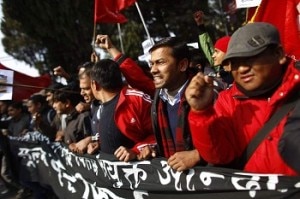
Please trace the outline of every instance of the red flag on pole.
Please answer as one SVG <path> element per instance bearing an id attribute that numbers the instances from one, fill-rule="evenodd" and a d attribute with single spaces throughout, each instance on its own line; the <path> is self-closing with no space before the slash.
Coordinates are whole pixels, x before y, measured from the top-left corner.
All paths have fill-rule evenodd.
<path id="1" fill-rule="evenodd" d="M 300 42 L 299 17 L 299 12 L 300 0 L 271 0 L 273 1 L 266 0 L 262 0 L 260 6 L 256 7 L 257 8 L 252 8 L 251 14 L 253 15 L 248 15 L 249 22 L 257 22 L 261 21 L 270 23 L 276 26 L 280 32 L 281 40 L 287 54 L 294 57 L 299 60 L 300 58 L 300 50 L 299 46 Z M 253 9 L 255 9 L 254 13 Z"/>
<path id="2" fill-rule="evenodd" d="M 136 0 L 117 0 L 118 8 L 120 10 L 122 10 L 130 6 L 136 2 Z"/>
<path id="3" fill-rule="evenodd" d="M 127 21 L 126 17 L 120 13 L 120 11 L 118 1 L 112 0 L 95 0 L 94 23 L 123 23 Z"/>
<path id="4" fill-rule="evenodd" d="M 13 86 L 13 90 L 12 99 L 16 101 L 21 101 L 21 100 L 29 98 L 31 95 L 40 91 L 44 88 L 48 87 L 51 83 L 51 79 L 50 75 L 47 74 L 39 77 L 32 77 L 18 72 L 8 68 L 1 64 L 0 65 L 0 69 L 9 70 L 10 70 L 14 71 L 13 84 L 9 86 Z"/>

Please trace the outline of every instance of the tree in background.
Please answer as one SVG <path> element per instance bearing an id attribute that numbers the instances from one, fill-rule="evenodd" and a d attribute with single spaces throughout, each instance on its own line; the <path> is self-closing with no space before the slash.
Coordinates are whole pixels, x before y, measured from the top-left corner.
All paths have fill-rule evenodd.
<path id="1" fill-rule="evenodd" d="M 33 67 L 37 68 L 41 73 L 52 71 L 53 68 L 59 65 L 63 66 L 67 72 L 75 73 L 78 65 L 90 59 L 90 55 L 93 50 L 92 46 L 94 1 L 70 0 L 59 1 L 59 0 L 44 1 L 36 0 L 3 0 L 2 8 L 4 17 L 1 23 L 1 30 L 5 36 L 2 42 L 7 53 L 19 60 L 24 61 Z M 245 21 L 242 10 L 232 13 L 226 11 L 227 6 L 231 0 L 222 0 L 222 6 L 220 6 L 220 0 L 207 0 L 209 1 L 197 0 L 188 1 L 182 0 L 137 0 L 138 3 L 148 28 L 151 37 L 156 38 L 166 37 L 171 35 L 175 35 L 180 37 L 187 42 L 196 42 L 197 36 L 197 29 L 192 16 L 195 10 L 199 9 L 203 10 L 207 17 L 206 24 L 214 40 L 226 34 L 230 34 Z M 139 15 L 134 5 L 121 12 L 128 18 L 128 22 L 121 25 L 124 48 L 125 53 L 135 59 L 143 52 L 141 44 L 147 37 Z M 101 23 L 97 25 L 97 33 L 106 34 L 111 35 L 114 43 L 118 43 L 118 32 L 116 24 L 107 24 Z"/>
<path id="2" fill-rule="evenodd" d="M 92 10 L 93 6 L 93 1 L 69 0 L 60 1 L 58 0 L 45 1 L 33 0 L 3 0 L 2 6 L 4 19 L 1 23 L 1 30 L 5 36 L 2 42 L 7 53 L 19 60 L 23 60 L 30 65 L 37 68 L 41 72 L 47 71 L 59 65 L 61 65 L 66 68 L 68 72 L 75 72 L 78 64 L 88 60 L 92 50 L 91 46 L 93 26 L 92 24 L 93 16 Z"/>

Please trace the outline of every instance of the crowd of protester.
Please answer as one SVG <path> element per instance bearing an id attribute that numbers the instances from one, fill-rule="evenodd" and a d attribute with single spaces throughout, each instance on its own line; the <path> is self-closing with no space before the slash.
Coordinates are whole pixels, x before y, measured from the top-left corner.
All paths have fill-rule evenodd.
<path id="1" fill-rule="evenodd" d="M 95 43 L 110 54 L 111 59 L 101 59 L 97 58 L 79 66 L 77 77 L 72 77 L 60 66 L 54 69 L 54 74 L 67 79 L 67 86 L 56 82 L 40 93 L 34 94 L 24 102 L 0 101 L 1 121 L 1 178 L 6 187 L 2 194 L 9 190 L 18 192 L 18 198 L 25 198 L 31 194 L 36 198 L 56 198 L 50 187 L 23 181 L 18 176 L 19 165 L 15 164 L 8 145 L 8 136 L 22 136 L 31 131 L 38 131 L 48 137 L 52 141 L 65 143 L 73 153 L 95 154 L 100 151 L 114 155 L 120 161 L 144 160 L 159 157 L 165 157 L 170 167 L 177 171 L 184 171 L 197 165 L 208 166 L 224 166 L 237 169 L 236 163 L 253 137 L 275 111 L 300 89 L 299 71 L 295 66 L 296 61 L 285 56 L 278 32 L 275 27 L 267 23 L 254 23 L 243 26 L 231 36 L 222 37 L 212 44 L 203 24 L 203 13 L 199 11 L 193 15 L 199 30 L 199 49 L 192 49 L 184 42 L 175 37 L 165 38 L 155 43 L 150 50 L 151 57 L 149 71 L 141 67 L 135 61 L 124 54 L 113 44 L 108 35 L 97 35 Z M 298 169 L 290 165 L 280 156 L 277 146 L 284 131 L 285 123 L 290 120 L 285 116 L 270 133 L 268 139 L 262 140 L 258 148 L 241 169 L 251 172 L 299 175 Z"/>

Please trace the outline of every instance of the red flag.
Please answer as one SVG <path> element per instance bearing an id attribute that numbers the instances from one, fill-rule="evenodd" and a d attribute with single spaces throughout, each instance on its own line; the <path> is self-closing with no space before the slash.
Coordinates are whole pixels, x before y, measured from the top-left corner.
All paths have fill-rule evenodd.
<path id="1" fill-rule="evenodd" d="M 300 6 L 300 0 L 271 0 L 273 1 L 266 0 L 262 0 L 260 6 L 256 8 L 255 12 L 252 11 L 252 16 L 248 16 L 248 19 L 252 19 L 248 22 L 259 22 L 259 21 L 271 23 L 277 27 L 280 33 L 282 43 L 284 47 L 287 54 L 291 56 L 295 57 L 295 59 L 300 60 L 300 50 L 299 46 L 300 42 L 299 17 L 299 11 L 297 10 L 297 6 Z"/>
<path id="2" fill-rule="evenodd" d="M 51 83 L 51 78 L 48 74 L 38 77 L 31 77 L 8 68 L 0 64 L 0 69 L 9 70 L 10 70 L 14 71 L 13 84 L 13 85 L 17 85 L 13 87 L 13 92 L 12 99 L 15 101 L 20 101 L 24 99 L 28 99 L 31 95 L 40 91 L 44 88 L 48 87 Z"/>
<path id="3" fill-rule="evenodd" d="M 130 6 L 136 2 L 136 0 L 117 0 L 118 8 L 120 10 L 122 10 Z"/>
<path id="4" fill-rule="evenodd" d="M 119 5 L 117 1 L 113 0 L 95 0 L 95 1 L 94 22 L 97 23 L 123 23 L 127 21 L 126 17 L 120 13 L 120 10 L 118 6 Z"/>

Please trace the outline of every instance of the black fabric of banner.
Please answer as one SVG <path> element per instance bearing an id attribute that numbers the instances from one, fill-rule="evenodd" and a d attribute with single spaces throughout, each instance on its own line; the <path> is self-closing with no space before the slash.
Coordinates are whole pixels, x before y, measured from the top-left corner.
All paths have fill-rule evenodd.
<path id="1" fill-rule="evenodd" d="M 111 155 L 102 153 L 95 155 L 80 155 L 70 152 L 66 146 L 58 142 L 49 142 L 48 139 L 37 132 L 33 132 L 21 139 L 12 137 L 10 139 L 10 145 L 12 150 L 21 163 L 20 175 L 22 179 L 26 179 L 26 181 L 37 182 L 51 187 L 59 198 L 70 198 L 74 199 L 89 198 L 123 198 L 146 199 L 150 198 L 179 199 L 208 198 L 213 199 L 226 198 L 300 198 L 300 177 L 292 177 L 268 174 L 256 174 L 223 168 L 211 167 L 196 167 L 184 172 L 176 172 L 167 165 L 166 159 L 162 158 L 157 158 L 150 161 L 141 161 L 127 163 L 118 161 Z"/>

